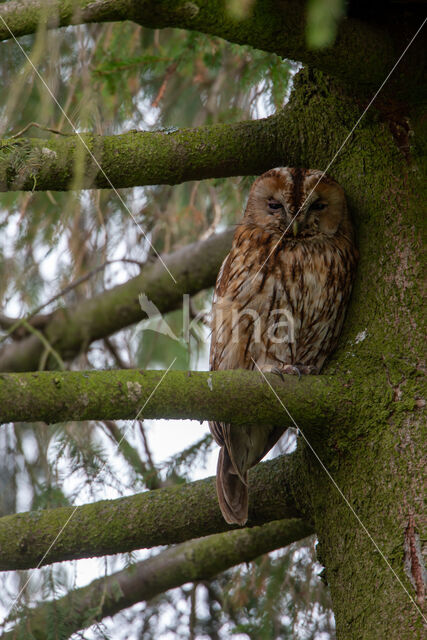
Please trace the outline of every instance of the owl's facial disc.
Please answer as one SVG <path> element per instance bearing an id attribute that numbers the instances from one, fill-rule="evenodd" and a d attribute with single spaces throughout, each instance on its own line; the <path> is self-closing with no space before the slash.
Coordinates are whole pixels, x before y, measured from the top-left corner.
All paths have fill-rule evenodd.
<path id="1" fill-rule="evenodd" d="M 298 235 L 305 226 L 305 216 L 302 212 L 295 219 L 295 215 L 289 207 L 280 200 L 272 196 L 267 199 L 266 206 L 266 210 L 269 218 L 275 219 L 282 233 L 286 232 L 287 235 Z"/>
<path id="2" fill-rule="evenodd" d="M 251 190 L 245 212 L 245 218 L 253 224 L 269 231 L 297 239 L 307 238 L 325 234 L 331 236 L 336 234 L 339 228 L 343 229 L 349 226 L 343 189 L 334 181 L 315 170 L 276 168 L 259 177 L 255 182 Z"/>

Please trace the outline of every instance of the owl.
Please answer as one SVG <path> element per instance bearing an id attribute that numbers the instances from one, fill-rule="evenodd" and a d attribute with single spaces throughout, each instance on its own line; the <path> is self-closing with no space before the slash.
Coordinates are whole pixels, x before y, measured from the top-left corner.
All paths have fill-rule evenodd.
<path id="1" fill-rule="evenodd" d="M 354 240 L 353 229 L 343 190 L 333 179 L 316 170 L 280 167 L 271 170 L 258 177 L 252 185 L 243 219 L 235 230 L 231 250 L 222 265 L 217 279 L 212 307 L 211 370 L 245 369 L 284 374 L 319 374 L 326 359 L 337 344 L 352 286 L 358 255 Z M 226 523 L 244 525 L 248 515 L 248 469 L 258 463 L 277 441 L 286 428 L 235 426 L 219 422 L 210 422 L 210 430 L 220 448 L 217 470 L 217 492 L 220 507 Z"/>

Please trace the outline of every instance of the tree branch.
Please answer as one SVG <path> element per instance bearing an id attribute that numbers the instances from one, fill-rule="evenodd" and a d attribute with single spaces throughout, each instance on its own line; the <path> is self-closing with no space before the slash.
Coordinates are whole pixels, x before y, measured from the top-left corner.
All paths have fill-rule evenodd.
<path id="1" fill-rule="evenodd" d="M 124 370 L 103 371 L 11 373 L 0 375 L 0 423 L 43 421 L 53 423 L 69 420 L 97 420 L 134 419 L 143 406 L 141 419 L 187 419 L 224 421 L 236 424 L 277 425 L 290 422 L 259 372 L 246 370 L 202 372 L 169 371 L 164 378 L 164 371 Z M 337 382 L 330 376 L 303 376 L 300 380 L 295 376 L 286 376 L 282 382 L 276 374 L 267 374 L 270 383 L 280 399 L 299 424 L 320 426 L 334 417 L 334 422 L 350 413 L 345 407 L 343 391 L 351 400 L 351 390 L 342 388 L 340 405 L 336 407 L 336 397 L 330 398 Z"/>
<path id="2" fill-rule="evenodd" d="M 77 188 L 118 188 L 157 184 L 177 184 L 189 180 L 261 173 L 279 163 L 286 153 L 282 140 L 279 144 L 279 127 L 281 118 L 280 114 L 265 119 L 246 121 L 235 124 L 217 124 L 170 132 L 166 131 L 152 132 L 132 131 L 119 135 L 102 136 L 89 134 L 73 135 L 45 140 L 21 138 L 0 140 L 0 191 L 19 190 L 67 190 L 76 188 L 74 175 L 78 166 L 82 181 Z M 293 141 L 289 140 L 286 144 L 291 150 Z"/>
<path id="3" fill-rule="evenodd" d="M 214 477 L 188 484 L 154 490 L 114 500 L 106 500 L 78 507 L 66 507 L 36 512 L 14 514 L 0 518 L 0 570 L 28 569 L 60 561 L 126 552 L 142 548 L 177 543 L 194 538 L 228 530 L 232 528 L 225 523 L 218 506 Z M 250 485 L 249 526 L 260 525 L 274 520 L 302 517 L 293 494 L 300 492 L 299 461 L 297 453 L 260 464 L 250 471 L 249 478 Z M 65 524 L 63 532 L 45 557 L 46 551 Z M 307 535 L 313 531 L 307 524 L 303 535 Z"/>
<path id="4" fill-rule="evenodd" d="M 268 0 L 256 0 L 246 16 L 238 18 L 228 9 L 225 0 L 195 0 L 191 2 L 163 0 L 101 0 L 94 2 L 90 0 L 60 1 L 27 0 L 26 2 L 8 2 L 1 6 L 1 14 L 10 29 L 16 37 L 35 32 L 40 23 L 50 28 L 75 24 L 110 21 L 131 20 L 149 28 L 177 27 L 215 35 L 239 44 L 247 44 L 294 60 L 298 60 L 340 78 L 360 91 L 377 87 L 384 78 L 397 57 L 391 36 L 385 28 L 352 18 L 343 19 L 339 24 L 337 39 L 332 47 L 320 50 L 308 50 L 305 39 L 305 3 L 300 0 L 284 0 L 279 3 Z M 12 36 L 4 24 L 0 24 L 0 39 L 7 39 Z M 386 18 L 380 13 L 374 22 L 384 24 Z"/>
<path id="5" fill-rule="evenodd" d="M 144 267 L 139 275 L 125 283 L 70 308 L 59 309 L 52 314 L 43 331 L 48 341 L 62 358 L 69 359 L 86 349 L 94 341 L 105 337 L 146 317 L 139 304 L 138 296 L 144 292 L 162 314 L 181 307 L 184 293 L 192 295 L 214 284 L 222 261 L 231 245 L 233 230 L 229 229 L 223 233 L 212 236 L 208 240 L 191 244 L 162 258 L 176 279 L 176 285 L 163 265 L 159 260 Z M 36 336 L 31 336 L 9 345 L 0 352 L 0 371 L 29 371 L 37 369 L 44 353 L 44 346 Z M 47 366 L 54 366 L 53 360 L 48 360 Z"/>
<path id="6" fill-rule="evenodd" d="M 209 536 L 181 544 L 161 552 L 157 555 L 107 577 L 95 580 L 87 586 L 73 591 L 65 596 L 52 602 L 47 602 L 25 612 L 25 619 L 10 632 L 2 636 L 4 640 L 13 640 L 22 623 L 35 640 L 45 640 L 48 622 L 58 621 L 58 630 L 52 630 L 58 640 L 67 638 L 73 633 L 139 602 L 150 600 L 157 595 L 191 581 L 209 580 L 224 571 L 238 564 L 250 561 L 261 555 L 288 545 L 313 533 L 312 526 L 299 519 L 272 521 L 260 527 L 249 528 Z"/>

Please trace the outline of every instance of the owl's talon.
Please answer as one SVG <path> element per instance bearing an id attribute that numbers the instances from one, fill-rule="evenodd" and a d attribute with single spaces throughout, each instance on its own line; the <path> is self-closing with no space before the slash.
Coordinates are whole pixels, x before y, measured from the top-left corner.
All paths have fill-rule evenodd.
<path id="1" fill-rule="evenodd" d="M 318 369 L 313 365 L 305 365 L 297 363 L 296 368 L 298 368 L 300 374 L 307 375 L 314 374 L 314 375 L 318 373 Z"/>
<path id="2" fill-rule="evenodd" d="M 270 372 L 275 374 L 279 376 L 283 382 L 285 380 L 284 375 L 284 374 L 289 375 L 298 375 L 299 378 L 301 378 L 301 372 L 297 366 L 293 365 L 285 365 L 281 368 L 277 367 L 271 367 Z"/>
<path id="3" fill-rule="evenodd" d="M 283 382 L 284 380 L 284 378 L 283 371 L 277 367 L 273 367 L 271 370 L 271 373 L 275 373 L 274 374 L 279 376 Z"/>
<path id="4" fill-rule="evenodd" d="M 284 365 L 283 370 L 283 372 L 289 375 L 298 375 L 298 379 L 302 378 L 301 377 L 301 372 L 299 368 L 297 366 L 293 365 Z"/>

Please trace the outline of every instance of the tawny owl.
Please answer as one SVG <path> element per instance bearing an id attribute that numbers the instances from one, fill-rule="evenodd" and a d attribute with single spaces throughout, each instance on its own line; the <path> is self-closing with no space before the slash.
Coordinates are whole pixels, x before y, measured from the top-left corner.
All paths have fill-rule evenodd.
<path id="1" fill-rule="evenodd" d="M 335 347 L 340 333 L 352 285 L 358 255 L 354 242 L 353 230 L 343 190 L 335 181 L 316 170 L 288 168 L 275 168 L 261 175 L 252 185 L 243 219 L 236 229 L 231 250 L 223 263 L 218 276 L 213 301 L 210 370 L 233 369 L 257 369 L 286 373 L 319 373 L 327 357 Z M 226 521 L 242 525 L 247 521 L 248 505 L 247 471 L 261 460 L 277 441 L 285 429 L 260 429 L 253 426 L 233 428 L 230 424 L 211 422 L 210 429 L 220 448 L 217 471 L 217 490 L 220 508 Z"/>

